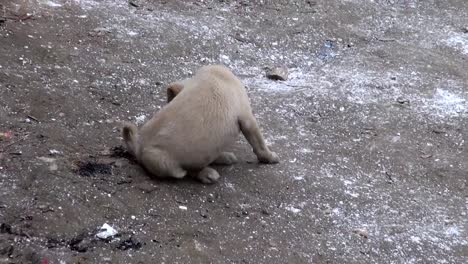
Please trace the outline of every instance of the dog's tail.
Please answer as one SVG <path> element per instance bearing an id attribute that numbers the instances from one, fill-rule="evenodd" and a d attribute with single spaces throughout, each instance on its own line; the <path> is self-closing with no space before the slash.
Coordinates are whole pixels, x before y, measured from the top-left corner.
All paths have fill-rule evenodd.
<path id="1" fill-rule="evenodd" d="M 125 122 L 123 126 L 122 133 L 123 138 L 129 152 L 135 157 L 136 157 L 137 149 L 137 140 L 138 134 L 137 136 L 138 131 L 137 127 L 133 124 Z"/>

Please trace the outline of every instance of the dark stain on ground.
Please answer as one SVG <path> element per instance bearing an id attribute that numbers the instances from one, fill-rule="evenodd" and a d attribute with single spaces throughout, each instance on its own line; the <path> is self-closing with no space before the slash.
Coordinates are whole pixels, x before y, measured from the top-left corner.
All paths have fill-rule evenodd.
<path id="1" fill-rule="evenodd" d="M 111 152 L 110 157 L 115 158 L 124 158 L 128 159 L 132 161 L 134 161 L 134 158 L 123 146 L 119 145 L 121 146 L 116 146 L 111 149 L 110 152 Z"/>
<path id="2" fill-rule="evenodd" d="M 78 165 L 78 169 L 77 171 L 80 176 L 89 177 L 94 176 L 98 174 L 103 174 L 108 175 L 112 174 L 112 166 L 109 164 L 100 163 L 87 161 L 88 162 L 79 162 Z"/>
<path id="3" fill-rule="evenodd" d="M 125 240 L 124 240 L 117 245 L 117 249 L 123 250 L 134 249 L 132 250 L 137 250 L 141 248 L 142 246 L 142 244 L 134 239 L 135 238 L 131 237 Z"/>

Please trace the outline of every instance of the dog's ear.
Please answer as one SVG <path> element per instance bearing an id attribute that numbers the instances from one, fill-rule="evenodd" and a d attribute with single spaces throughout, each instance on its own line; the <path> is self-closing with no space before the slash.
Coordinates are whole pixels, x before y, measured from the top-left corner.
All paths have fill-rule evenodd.
<path id="1" fill-rule="evenodd" d="M 168 103 L 180 93 L 183 88 L 183 85 L 180 83 L 173 83 L 169 85 L 167 89 L 167 103 Z"/>

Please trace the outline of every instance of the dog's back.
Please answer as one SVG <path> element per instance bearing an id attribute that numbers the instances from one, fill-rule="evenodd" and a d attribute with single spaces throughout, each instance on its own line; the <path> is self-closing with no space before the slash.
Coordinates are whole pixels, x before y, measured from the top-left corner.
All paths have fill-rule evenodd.
<path id="1" fill-rule="evenodd" d="M 183 81 L 183 90 L 167 105 L 160 110 L 153 119 L 142 127 L 139 134 L 141 142 L 150 147 L 157 147 L 169 151 L 169 155 L 178 161 L 183 168 L 190 169 L 197 169 L 205 167 L 217 158 L 217 157 L 227 145 L 234 142 L 239 134 L 238 118 L 242 111 L 251 111 L 248 98 L 244 87 L 241 82 L 230 70 L 223 66 L 214 65 L 202 67 L 192 78 Z M 141 151 L 146 147 L 141 145 Z"/>

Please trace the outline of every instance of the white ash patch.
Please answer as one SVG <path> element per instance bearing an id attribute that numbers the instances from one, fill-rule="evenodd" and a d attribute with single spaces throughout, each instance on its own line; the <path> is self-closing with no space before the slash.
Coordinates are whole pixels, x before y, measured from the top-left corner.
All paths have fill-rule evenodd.
<path id="1" fill-rule="evenodd" d="M 401 257 L 401 262 L 409 263 L 412 261 L 421 262 L 417 259 L 410 259 L 421 249 L 417 247 L 424 247 L 433 252 L 434 263 L 450 262 L 457 258 L 450 253 L 457 249 L 468 245 L 468 233 L 467 226 L 462 216 L 454 216 L 450 214 L 458 204 L 467 203 L 456 198 L 449 201 L 450 193 L 445 197 L 439 196 L 435 190 L 415 187 L 416 186 L 401 186 L 396 190 L 382 189 L 381 185 L 374 184 L 367 179 L 376 179 L 375 175 L 367 175 L 359 171 L 354 175 L 344 175 L 331 168 L 333 164 L 322 167 L 319 177 L 325 188 L 328 180 L 335 189 L 337 181 L 341 181 L 344 186 L 344 194 L 352 197 L 348 199 L 337 200 L 334 204 L 324 204 L 339 230 L 336 235 L 330 235 L 329 240 L 331 245 L 344 245 L 341 249 L 351 257 L 354 253 L 354 248 L 343 244 L 347 239 L 351 239 L 352 230 L 366 230 L 369 240 L 377 244 L 384 243 L 391 247 L 405 249 L 404 255 L 398 250 L 391 255 Z M 395 207 L 395 199 L 400 199 L 399 205 Z M 414 190 L 403 195 L 405 189 Z M 381 249 L 375 248 L 376 254 Z"/>
<path id="2" fill-rule="evenodd" d="M 295 206 L 286 206 L 285 209 L 295 214 L 299 213 L 303 210 L 302 209 L 294 207 Z"/>
<path id="3" fill-rule="evenodd" d="M 140 114 L 142 115 L 136 116 L 134 117 L 136 124 L 138 124 L 139 125 L 144 123 L 147 118 L 148 117 L 144 114 Z"/>
<path id="4" fill-rule="evenodd" d="M 48 6 L 53 7 L 62 7 L 62 4 L 57 3 L 52 1 L 47 1 L 44 3 Z"/>
<path id="5" fill-rule="evenodd" d="M 430 104 L 429 106 L 438 114 L 442 116 L 456 116 L 461 114 L 467 111 L 466 99 L 462 97 L 462 95 L 457 94 L 445 89 L 437 88 L 432 99 L 428 100 Z"/>
<path id="6" fill-rule="evenodd" d="M 284 209 L 295 214 L 301 213 L 305 205 L 305 203 L 303 202 L 297 205 L 288 205 L 284 206 Z"/>
<path id="7" fill-rule="evenodd" d="M 462 54 L 467 55 L 468 55 L 468 34 L 457 33 L 455 32 L 451 32 L 448 37 L 442 40 L 442 43 L 449 47 L 461 52 Z"/>

